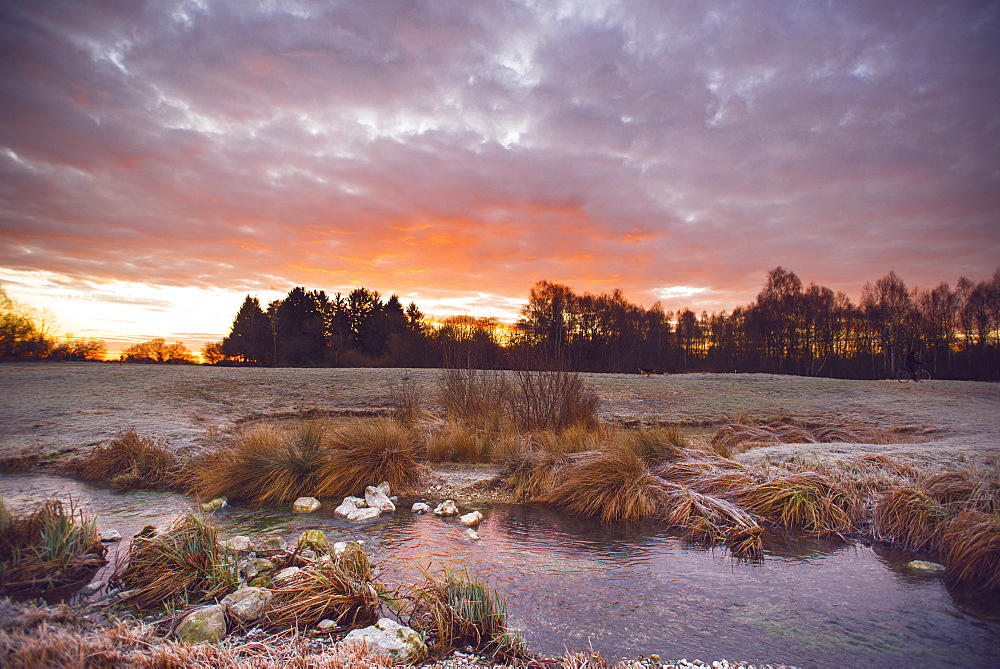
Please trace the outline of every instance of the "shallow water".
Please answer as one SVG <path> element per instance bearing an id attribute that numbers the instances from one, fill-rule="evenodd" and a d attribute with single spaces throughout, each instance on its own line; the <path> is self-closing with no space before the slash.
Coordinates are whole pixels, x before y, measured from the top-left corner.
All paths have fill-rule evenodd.
<path id="1" fill-rule="evenodd" d="M 1000 604 L 946 589 L 940 579 L 907 575 L 902 566 L 919 555 L 876 548 L 788 538 L 771 543 L 761 564 L 734 563 L 725 551 L 692 547 L 655 524 L 610 527 L 566 518 L 550 510 L 526 506 L 486 506 L 478 543 L 467 539 L 459 522 L 401 511 L 360 526 L 333 517 L 331 504 L 312 515 L 292 515 L 285 509 L 226 508 L 211 515 L 223 535 L 277 536 L 291 541 L 306 529 L 323 529 L 331 540 L 363 539 L 386 581 L 404 583 L 420 579 L 420 568 L 464 568 L 499 591 L 507 601 L 513 626 L 522 629 L 532 651 L 549 656 L 590 647 L 613 659 L 656 653 L 667 658 L 731 659 L 787 663 L 802 666 L 941 666 L 959 664 L 995 667 L 1000 661 Z M 53 496 L 72 500 L 98 514 L 99 524 L 130 536 L 148 524 L 162 526 L 193 505 L 189 498 L 169 492 L 115 492 L 65 478 L 36 474 L 0 475 L 0 494 L 8 508 L 21 509 Z"/>

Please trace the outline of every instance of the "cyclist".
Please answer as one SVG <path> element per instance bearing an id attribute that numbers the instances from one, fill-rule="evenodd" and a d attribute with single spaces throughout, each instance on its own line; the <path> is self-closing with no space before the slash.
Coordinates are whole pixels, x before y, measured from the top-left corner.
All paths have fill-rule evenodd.
<path id="1" fill-rule="evenodd" d="M 911 376 L 915 378 L 919 367 L 924 364 L 918 360 L 911 349 L 907 354 L 905 359 L 904 368 L 909 372 Z"/>

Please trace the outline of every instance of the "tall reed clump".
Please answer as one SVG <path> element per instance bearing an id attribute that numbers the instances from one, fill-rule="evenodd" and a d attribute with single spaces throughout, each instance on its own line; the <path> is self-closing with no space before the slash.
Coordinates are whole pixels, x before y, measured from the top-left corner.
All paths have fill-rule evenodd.
<path id="1" fill-rule="evenodd" d="M 634 521 L 655 515 L 660 506 L 664 496 L 659 480 L 651 474 L 642 459 L 630 448 L 615 444 L 606 450 L 589 453 L 566 469 L 559 484 L 548 492 L 536 498 L 538 502 L 562 508 L 575 515 L 586 517 L 598 517 L 605 522 L 620 520 Z"/>
<path id="2" fill-rule="evenodd" d="M 221 597 L 239 587 L 233 557 L 219 543 L 216 528 L 192 512 L 177 519 L 162 533 L 145 537 L 137 536 L 131 543 L 126 560 L 118 565 L 110 581 L 113 586 L 130 592 L 119 600 L 123 606 L 132 606 L 139 610 L 149 610 L 164 606 L 184 606 L 209 601 Z"/>
<path id="3" fill-rule="evenodd" d="M 798 529 L 814 535 L 846 534 L 852 531 L 862 512 L 861 500 L 848 489 L 832 479 L 814 471 L 803 471 L 777 475 L 765 481 L 728 494 L 727 498 L 739 504 L 747 511 L 788 529 Z"/>
<path id="4" fill-rule="evenodd" d="M 16 598 L 43 597 L 72 586 L 82 586 L 105 562 L 105 550 L 96 528 L 96 519 L 76 509 L 71 501 L 66 506 L 60 500 L 50 499 L 41 503 L 30 512 L 19 514 L 10 513 L 0 500 L 0 593 Z"/>
<path id="5" fill-rule="evenodd" d="M 142 438 L 133 427 L 122 431 L 108 444 L 98 446 L 88 453 L 76 467 L 78 478 L 87 481 L 108 481 L 114 489 L 124 490 L 166 487 L 172 485 L 175 481 L 177 461 L 173 454 L 162 444 L 151 438 Z"/>
<path id="6" fill-rule="evenodd" d="M 426 573 L 424 583 L 413 586 L 408 598 L 410 602 L 409 626 L 429 633 L 429 645 L 441 654 L 457 648 L 470 647 L 495 659 L 513 659 L 527 657 L 527 648 L 520 634 L 509 628 L 506 603 L 496 591 L 465 573 L 446 570 L 439 580 Z"/>
<path id="7" fill-rule="evenodd" d="M 320 469 L 325 461 L 325 450 L 326 435 L 319 421 L 304 421 L 290 428 L 272 424 L 257 425 L 236 437 L 231 443 L 224 444 L 188 463 L 183 476 L 185 487 L 194 494 L 202 498 L 226 496 L 232 501 L 261 505 L 276 505 L 286 503 L 304 495 L 314 495 Z"/>
<path id="8" fill-rule="evenodd" d="M 1000 516 L 972 509 L 967 509 L 959 513 L 946 524 L 941 536 L 942 552 L 945 564 L 945 579 L 954 584 L 974 585 L 988 591 L 1000 591 Z"/>
<path id="9" fill-rule="evenodd" d="M 407 492 L 418 488 L 428 469 L 423 460 L 423 447 L 416 432 L 389 419 L 375 419 L 350 424 L 336 431 L 332 436 L 330 445 L 316 474 L 316 494 L 325 498 L 362 493 L 367 486 L 387 481 L 394 492 Z"/>
<path id="10" fill-rule="evenodd" d="M 422 398 L 420 388 L 415 380 L 408 376 L 404 376 L 399 382 L 390 388 L 390 403 L 392 407 L 392 418 L 406 426 L 411 426 L 419 420 L 424 414 L 422 406 Z"/>

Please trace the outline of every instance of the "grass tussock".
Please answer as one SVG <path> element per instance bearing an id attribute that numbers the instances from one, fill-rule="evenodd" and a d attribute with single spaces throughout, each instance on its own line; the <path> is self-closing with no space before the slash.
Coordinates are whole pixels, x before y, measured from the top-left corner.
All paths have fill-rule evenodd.
<path id="1" fill-rule="evenodd" d="M 552 490 L 538 497 L 536 501 L 564 509 L 573 514 L 583 517 L 599 517 L 603 522 L 618 521 L 634 521 L 655 515 L 663 499 L 663 491 L 658 479 L 651 474 L 644 461 L 630 448 L 622 446 L 613 446 L 604 451 L 590 453 L 567 467 L 560 483 Z"/>
<path id="2" fill-rule="evenodd" d="M 629 431 L 624 435 L 626 441 L 639 457 L 648 462 L 674 461 L 686 457 L 686 450 L 691 447 L 689 440 L 675 428 L 652 428 Z"/>
<path id="3" fill-rule="evenodd" d="M 436 462 L 479 462 L 488 461 L 491 455 L 493 439 L 492 435 L 470 424 L 462 422 L 448 422 L 432 430 L 428 435 L 426 441 L 426 449 L 428 460 Z"/>
<path id="4" fill-rule="evenodd" d="M 861 512 L 860 500 L 836 481 L 815 471 L 803 471 L 777 475 L 763 482 L 729 494 L 730 499 L 740 504 L 745 510 L 787 529 L 797 529 L 813 535 L 847 534 L 853 530 Z"/>
<path id="5" fill-rule="evenodd" d="M 881 540 L 898 543 L 912 550 L 936 550 L 940 547 L 945 522 L 951 515 L 950 510 L 918 487 L 908 486 L 894 489 L 883 494 L 876 503 L 872 515 L 874 534 Z"/>
<path id="6" fill-rule="evenodd" d="M 289 502 L 303 495 L 311 495 L 315 485 L 317 472 L 323 461 L 325 435 L 322 425 L 314 420 L 300 423 L 291 428 L 274 424 L 255 425 L 229 443 L 223 444 L 188 463 L 183 477 L 186 489 L 202 499 L 225 496 L 232 501 L 260 505 L 276 505 Z"/>
<path id="7" fill-rule="evenodd" d="M 335 497 L 363 492 L 366 486 L 375 485 L 384 481 L 388 482 L 393 492 L 404 493 L 418 489 L 428 470 L 423 461 L 424 451 L 418 434 L 413 430 L 389 419 L 375 419 L 351 424 L 336 431 L 332 437 L 330 446 L 316 475 L 315 495 L 327 497 Z"/>
<path id="8" fill-rule="evenodd" d="M 89 452 L 77 466 L 77 474 L 80 480 L 110 482 L 113 488 L 121 490 L 141 489 L 167 487 L 175 483 L 177 462 L 172 452 L 154 439 L 141 437 L 133 427 L 121 432 L 106 445 L 99 445 Z"/>
<path id="9" fill-rule="evenodd" d="M 394 491 L 404 492 L 416 488 L 426 471 L 423 461 L 423 447 L 415 431 L 393 420 L 375 419 L 354 422 L 331 433 L 318 421 L 303 422 L 292 427 L 270 424 L 256 426 L 229 443 L 222 445 L 189 463 L 185 471 L 184 480 L 188 490 L 201 498 L 225 496 L 232 501 L 260 505 L 278 505 L 288 503 L 301 496 L 332 497 L 363 493 L 365 486 L 388 481 Z"/>
<path id="10" fill-rule="evenodd" d="M 489 586 L 472 578 L 466 573 L 446 570 L 439 580 L 426 573 L 425 582 L 412 587 L 410 595 L 409 625 L 428 634 L 428 646 L 441 655 L 455 649 L 468 647 L 494 658 L 514 659 L 528 656 L 526 646 L 520 634 L 509 628 L 506 604 L 501 596 Z"/>
<path id="11" fill-rule="evenodd" d="M 0 500 L 0 594 L 18 598 L 59 596 L 61 591 L 74 590 L 85 583 L 105 562 L 105 548 L 100 540 L 95 520 L 74 507 L 73 503 L 65 504 L 58 500 L 52 499 L 43 502 L 27 513 L 10 513 Z"/>
<path id="12" fill-rule="evenodd" d="M 334 620 L 341 626 L 363 626 L 374 623 L 378 618 L 380 603 L 377 589 L 373 583 L 373 569 L 362 552 L 361 559 L 354 555 L 346 559 L 342 557 L 332 562 L 317 562 L 298 572 L 289 582 L 272 589 L 272 599 L 259 625 L 268 630 L 310 630 L 324 619 Z"/>
<path id="13" fill-rule="evenodd" d="M 137 536 L 130 545 L 127 560 L 118 565 L 110 581 L 113 586 L 130 592 L 119 600 L 122 605 L 143 611 L 165 606 L 182 606 L 201 603 L 222 597 L 238 587 L 233 560 L 226 550 L 219 545 L 216 528 L 193 513 L 177 518 L 163 533 L 145 537 Z"/>
<path id="14" fill-rule="evenodd" d="M 967 509 L 957 515 L 948 522 L 941 536 L 942 552 L 946 569 L 944 578 L 954 584 L 973 585 L 988 591 L 1000 591 L 1000 516 L 971 509 Z"/>

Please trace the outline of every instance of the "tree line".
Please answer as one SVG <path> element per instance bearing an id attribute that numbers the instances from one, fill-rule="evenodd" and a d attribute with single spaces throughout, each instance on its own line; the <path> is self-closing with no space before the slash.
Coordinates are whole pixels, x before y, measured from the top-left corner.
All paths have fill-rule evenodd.
<path id="1" fill-rule="evenodd" d="M 0 285 L 0 359 L 94 360 L 103 360 L 106 353 L 106 347 L 103 340 L 92 338 L 80 338 L 69 335 L 61 339 L 55 336 L 56 322 L 55 316 L 51 312 L 34 309 L 11 298 Z"/>
<path id="2" fill-rule="evenodd" d="M 640 368 L 665 372 L 761 372 L 844 378 L 885 378 L 892 375 L 908 351 L 914 351 L 936 377 L 1000 381 L 1000 268 L 990 279 L 978 282 L 962 277 L 954 288 L 943 282 L 931 289 L 909 288 L 894 271 L 864 287 L 857 305 L 844 294 L 813 283 L 806 287 L 793 271 L 779 266 L 769 271 L 763 288 L 751 304 L 720 312 L 666 311 L 658 303 L 649 308 L 628 301 L 620 290 L 599 294 L 577 293 L 565 285 L 541 280 L 531 288 L 519 320 L 511 325 L 494 318 L 455 316 L 431 324 L 413 302 L 405 310 L 395 294 L 385 301 L 378 292 L 360 287 L 343 296 L 298 287 L 263 308 L 256 298 L 247 295 L 225 340 L 205 346 L 203 356 L 212 363 L 275 366 L 541 368 L 591 372 L 635 372 Z"/>

